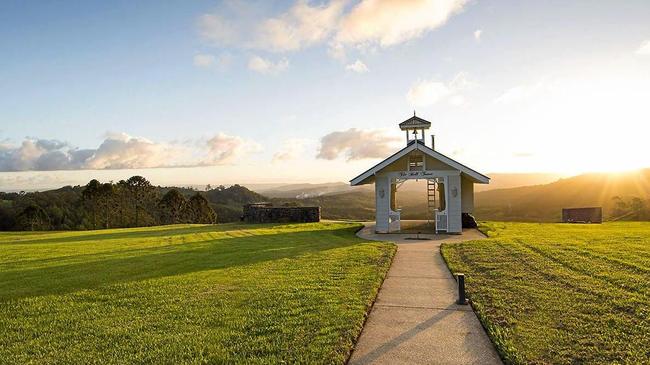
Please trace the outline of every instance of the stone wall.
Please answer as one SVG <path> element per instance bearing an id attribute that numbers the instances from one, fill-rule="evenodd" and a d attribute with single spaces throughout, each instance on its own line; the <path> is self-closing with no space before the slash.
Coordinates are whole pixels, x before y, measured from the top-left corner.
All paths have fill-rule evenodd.
<path id="1" fill-rule="evenodd" d="M 320 221 L 321 211 L 319 206 L 313 207 L 274 207 L 269 203 L 259 203 L 255 204 L 248 204 L 243 207 L 243 213 L 242 220 L 248 223 L 295 223 L 318 222 Z"/>

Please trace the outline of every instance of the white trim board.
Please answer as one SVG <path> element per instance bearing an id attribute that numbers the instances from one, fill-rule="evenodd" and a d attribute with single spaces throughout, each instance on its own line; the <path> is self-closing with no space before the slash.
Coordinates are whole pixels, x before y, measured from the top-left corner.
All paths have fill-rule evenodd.
<path id="1" fill-rule="evenodd" d="M 385 175 L 393 179 L 424 179 L 437 178 L 451 176 L 457 176 L 461 174 L 461 172 L 457 170 L 426 170 L 422 171 L 404 171 L 381 173 L 376 174 L 379 175 Z"/>
<path id="2" fill-rule="evenodd" d="M 374 166 L 350 181 L 351 186 L 361 185 L 364 181 L 392 163 L 414 150 L 419 150 L 431 157 L 450 166 L 451 167 L 467 175 L 477 183 L 488 184 L 490 180 L 490 178 L 432 149 L 419 142 L 413 142 L 391 156 L 384 160 Z"/>

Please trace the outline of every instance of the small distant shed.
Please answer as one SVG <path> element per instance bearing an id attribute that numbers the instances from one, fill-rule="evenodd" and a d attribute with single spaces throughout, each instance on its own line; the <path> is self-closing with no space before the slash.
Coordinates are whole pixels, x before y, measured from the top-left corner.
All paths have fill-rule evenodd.
<path id="1" fill-rule="evenodd" d="M 258 203 L 247 204 L 243 206 L 243 213 L 242 220 L 248 223 L 296 223 L 319 222 L 321 217 L 321 210 L 319 206 L 299 207 L 288 207 L 284 206 L 276 207 L 271 203 L 264 202 Z"/>
<path id="2" fill-rule="evenodd" d="M 562 209 L 562 223 L 602 223 L 602 207 L 584 207 L 582 208 L 566 208 Z"/>

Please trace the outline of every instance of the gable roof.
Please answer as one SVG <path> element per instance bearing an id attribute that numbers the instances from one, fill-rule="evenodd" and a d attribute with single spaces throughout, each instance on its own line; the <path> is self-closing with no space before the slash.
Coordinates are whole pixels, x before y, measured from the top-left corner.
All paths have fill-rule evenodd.
<path id="1" fill-rule="evenodd" d="M 351 186 L 361 185 L 365 180 L 373 176 L 377 172 L 388 166 L 402 157 L 406 155 L 411 151 L 418 150 L 433 158 L 450 166 L 471 178 L 475 183 L 488 184 L 490 179 L 490 178 L 444 155 L 426 146 L 420 141 L 410 143 L 402 149 L 364 172 L 350 181 Z"/>
<path id="2" fill-rule="evenodd" d="M 414 129 L 418 129 L 422 128 L 427 129 L 431 126 L 430 122 L 418 117 L 414 115 L 414 116 L 406 120 L 399 124 L 400 130 Z"/>

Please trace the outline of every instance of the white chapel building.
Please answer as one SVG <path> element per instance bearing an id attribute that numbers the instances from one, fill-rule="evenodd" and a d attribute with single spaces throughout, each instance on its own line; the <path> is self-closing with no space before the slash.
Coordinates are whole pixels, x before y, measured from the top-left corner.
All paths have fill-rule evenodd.
<path id="1" fill-rule="evenodd" d="M 414 115 L 414 116 L 399 124 L 400 129 L 406 133 L 406 146 L 350 181 L 351 186 L 375 183 L 376 213 L 376 233 L 400 232 L 400 212 L 396 206 L 396 196 L 399 185 L 409 179 L 427 180 L 427 195 L 428 217 L 436 232 L 456 234 L 462 233 L 463 225 L 463 214 L 473 214 L 474 202 L 474 184 L 489 184 L 490 178 L 436 151 L 432 135 L 430 147 L 425 144 L 425 131 L 430 128 L 431 123 Z"/>

